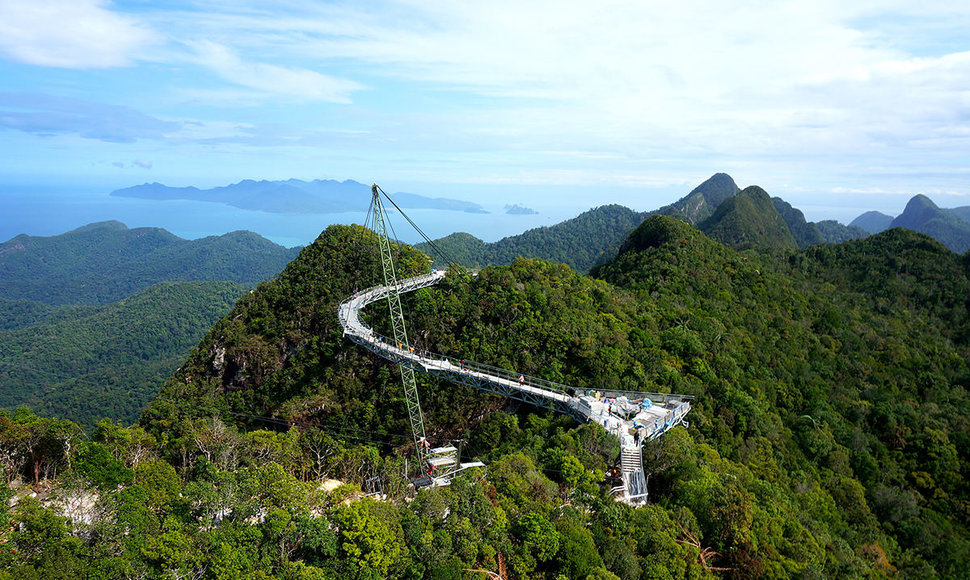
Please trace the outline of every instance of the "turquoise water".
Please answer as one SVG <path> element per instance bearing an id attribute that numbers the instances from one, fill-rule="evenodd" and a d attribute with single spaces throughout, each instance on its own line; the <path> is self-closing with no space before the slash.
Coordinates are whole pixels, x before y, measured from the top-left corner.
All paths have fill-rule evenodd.
<path id="1" fill-rule="evenodd" d="M 114 197 L 103 191 L 9 186 L 0 188 L 0 243 L 22 233 L 37 236 L 56 235 L 93 222 L 116 219 L 130 227 L 161 227 L 183 238 L 192 239 L 239 230 L 250 230 L 287 247 L 310 244 L 329 224 L 363 223 L 367 207 L 342 213 L 328 214 L 275 214 L 239 209 L 216 203 L 186 201 L 161 201 Z M 501 204 L 493 207 L 479 201 L 491 214 L 477 214 L 437 210 L 408 210 L 408 215 L 433 239 L 458 231 L 467 232 L 489 242 L 539 226 L 548 226 L 576 216 L 596 203 L 583 207 L 536 208 L 541 212 L 536 215 L 506 215 Z M 419 236 L 398 216 L 392 219 L 395 232 L 404 242 L 413 243 L 420 241 Z"/>

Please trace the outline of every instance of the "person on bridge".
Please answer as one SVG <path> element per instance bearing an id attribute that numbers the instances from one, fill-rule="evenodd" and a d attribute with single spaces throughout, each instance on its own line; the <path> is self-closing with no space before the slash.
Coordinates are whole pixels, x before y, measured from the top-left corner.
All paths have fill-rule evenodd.
<path id="1" fill-rule="evenodd" d="M 520 384 L 524 383 L 524 375 L 522 374 L 520 374 L 518 379 Z"/>

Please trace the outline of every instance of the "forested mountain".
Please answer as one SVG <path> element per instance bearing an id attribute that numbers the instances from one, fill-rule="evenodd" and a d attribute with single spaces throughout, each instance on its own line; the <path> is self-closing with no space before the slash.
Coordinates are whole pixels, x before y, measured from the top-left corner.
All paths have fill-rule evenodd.
<path id="1" fill-rule="evenodd" d="M 813 223 L 822 235 L 826 243 L 833 244 L 838 244 L 850 240 L 866 238 L 870 233 L 862 228 L 854 225 L 847 226 L 835 220 L 824 220 Z"/>
<path id="2" fill-rule="evenodd" d="M 802 212 L 778 197 L 773 197 L 771 200 L 776 210 L 783 219 L 788 227 L 798 247 L 803 249 L 809 246 L 825 243 L 826 239 L 819 229 L 816 224 L 807 222 Z"/>
<path id="3" fill-rule="evenodd" d="M 890 216 L 877 211 L 867 211 L 856 218 L 848 225 L 861 228 L 870 233 L 878 233 L 890 228 L 894 218 Z"/>
<path id="4" fill-rule="evenodd" d="M 711 217 L 724 202 L 741 192 L 732 177 L 723 173 L 718 173 L 707 180 L 682 199 L 651 214 L 659 214 L 679 218 L 695 226 Z M 816 223 L 806 221 L 803 213 L 778 197 L 771 198 L 776 210 L 785 222 L 798 247 L 803 249 L 812 245 L 826 243 L 839 243 L 852 239 L 864 238 L 867 234 L 865 230 L 855 227 L 848 227 L 834 220 L 828 220 Z M 774 222 L 774 216 L 765 208 L 765 219 Z M 745 227 L 754 227 L 755 223 L 749 222 Z"/>
<path id="5" fill-rule="evenodd" d="M 297 254 L 298 249 L 287 249 L 251 232 L 241 231 L 194 240 L 185 240 L 159 228 L 128 228 L 119 222 L 99 222 L 59 235 L 47 237 L 20 235 L 0 245 L 0 297 L 10 300 L 27 300 L 55 305 L 78 304 L 105 304 L 119 300 L 159 282 L 181 280 L 215 281 L 226 280 L 252 285 L 274 275 Z"/>
<path id="6" fill-rule="evenodd" d="M 509 264 L 517 257 L 534 257 L 568 264 L 579 272 L 585 272 L 615 255 L 621 241 L 647 216 L 657 214 L 675 217 L 693 225 L 709 219 L 724 202 L 732 199 L 741 191 L 729 175 L 719 172 L 701 184 L 680 200 L 653 212 L 639 213 L 617 205 L 605 206 L 588 211 L 576 218 L 550 227 L 538 228 L 491 243 L 486 243 L 468 233 L 456 233 L 434 241 L 446 255 L 446 259 L 436 258 L 435 267 L 447 267 L 446 261 L 453 261 L 468 267 Z M 832 220 L 818 223 L 806 222 L 803 213 L 780 198 L 770 198 L 777 211 L 773 212 L 766 207 L 752 207 L 749 200 L 733 202 L 725 210 L 728 220 L 713 237 L 740 235 L 743 229 L 746 233 L 742 236 L 753 240 L 745 248 L 768 243 L 785 246 L 789 243 L 774 213 L 780 214 L 797 246 L 801 248 L 823 243 L 836 243 L 864 237 L 868 234 L 859 227 L 848 227 Z M 417 248 L 434 256 L 430 244 L 417 244 Z M 761 237 L 772 228 L 774 241 Z M 714 221 L 705 226 L 714 229 Z"/>
<path id="7" fill-rule="evenodd" d="M 567 264 L 578 272 L 585 272 L 613 257 L 625 237 L 649 215 L 656 213 L 677 217 L 693 224 L 710 216 L 722 202 L 740 191 L 731 176 L 719 172 L 695 188 L 685 197 L 654 212 L 640 213 L 618 205 L 607 205 L 592 209 L 575 218 L 552 226 L 536 228 L 515 236 L 508 237 L 493 243 L 486 243 L 467 233 L 456 233 L 434 241 L 448 259 L 467 267 L 509 264 L 518 257 L 533 257 Z M 422 243 L 415 247 L 435 256 L 435 267 L 447 267 L 446 260 L 436 256 L 428 244 Z"/>
<path id="8" fill-rule="evenodd" d="M 870 234 L 857 226 L 846 226 L 834 220 L 825 220 L 818 222 L 807 222 L 802 212 L 780 198 L 773 196 L 772 201 L 775 208 L 785 221 L 799 248 L 804 249 L 810 246 L 826 243 L 833 244 L 855 239 L 864 238 Z"/>
<path id="9" fill-rule="evenodd" d="M 416 347 L 564 382 L 583 389 L 624 388 L 695 395 L 688 428 L 676 428 L 644 448 L 651 502 L 635 510 L 609 497 L 619 448 L 602 428 L 418 375 L 429 437 L 435 444 L 463 440 L 465 459 L 482 459 L 489 467 L 460 475 L 450 487 L 410 492 L 402 458 L 411 451 L 408 416 L 396 367 L 343 339 L 336 316 L 337 302 L 380 279 L 374 234 L 358 226 L 331 226 L 277 277 L 260 284 L 210 329 L 133 428 L 102 422 L 88 437 L 67 422 L 37 418 L 24 410 L 0 417 L 0 459 L 14 479 L 15 505 L 0 501 L 0 515 L 11 550 L 0 551 L 0 563 L 13 577 L 382 578 L 474 578 L 489 572 L 513 578 L 960 578 L 970 567 L 970 258 L 953 253 L 928 236 L 897 228 L 862 240 L 800 249 L 766 192 L 751 187 L 724 202 L 703 224 L 744 251 L 727 246 L 679 219 L 655 214 L 623 240 L 618 255 L 584 276 L 561 264 L 525 258 L 469 276 L 454 270 L 439 285 L 403 297 L 410 335 Z M 407 246 L 398 249 L 399 276 L 428 271 L 427 256 Z M 366 315 L 379 330 L 386 325 L 384 308 L 375 304 Z M 380 483 L 386 501 L 362 498 L 360 490 Z M 35 484 L 46 504 L 30 498 L 24 482 Z M 320 482 L 333 476 L 348 485 L 323 489 Z M 25 308 L 23 318 L 48 316 Z"/>
<path id="10" fill-rule="evenodd" d="M 948 210 L 941 209 L 927 197 L 923 195 L 917 195 L 910 200 L 903 212 L 892 221 L 891 227 L 901 227 L 906 228 L 929 235 L 936 239 L 955 252 L 962 253 L 970 249 L 970 223 L 964 220 Z"/>
<path id="11" fill-rule="evenodd" d="M 575 218 L 550 226 L 535 228 L 518 235 L 507 237 L 493 243 L 486 243 L 466 233 L 454 234 L 434 241 L 447 258 L 468 267 L 509 264 L 518 257 L 536 257 L 567 264 L 578 272 L 586 272 L 593 266 L 611 258 L 626 235 L 641 222 L 647 214 L 634 211 L 620 205 L 606 205 L 586 211 Z M 415 246 L 419 249 L 433 255 L 431 247 L 425 243 Z M 435 266 L 447 267 L 445 262 L 438 257 Z"/>
<path id="12" fill-rule="evenodd" d="M 653 212 L 681 219 L 692 225 L 696 225 L 711 216 L 717 208 L 727 199 L 742 191 L 728 174 L 718 172 L 698 186 L 683 198 L 672 204 Z"/>
<path id="13" fill-rule="evenodd" d="M 824 548 L 830 566 L 842 557 L 841 541 L 863 547 L 855 551 L 873 571 L 910 577 L 955 577 L 963 574 L 953 563 L 968 559 L 966 500 L 970 426 L 968 400 L 967 262 L 924 235 L 898 230 L 836 246 L 818 246 L 790 258 L 788 267 L 733 254 L 679 223 L 647 220 L 629 250 L 596 274 L 639 293 L 665 323 L 658 328 L 683 366 L 672 365 L 678 375 L 700 377 L 710 411 L 697 413 L 692 423 L 718 454 L 701 464 L 702 472 L 727 459 L 726 465 L 745 465 L 751 474 L 715 475 L 701 497 L 748 497 L 750 501 L 719 508 L 715 499 L 700 514 L 729 512 L 736 521 L 758 522 L 758 510 L 771 506 L 767 521 L 797 520 L 808 528 L 802 548 L 842 538 Z M 857 563 L 825 572 L 828 577 L 864 576 Z M 673 472 L 672 489 L 698 489 L 681 481 L 691 470 Z M 706 538 L 722 537 L 732 526 L 707 528 Z M 734 512 L 740 504 L 753 507 L 754 513 Z M 821 515 L 834 508 L 840 516 Z M 759 545 L 781 546 L 774 540 Z"/>
<path id="14" fill-rule="evenodd" d="M 129 229 L 119 222 L 99 222 L 53 237 L 18 236 L 0 245 L 0 408 L 26 404 L 39 413 L 91 424 L 104 416 L 132 422 L 191 348 L 218 318 L 226 313 L 245 288 L 239 283 L 252 284 L 275 275 L 299 250 L 288 250 L 248 231 L 186 241 L 158 228 Z"/>
<path id="15" fill-rule="evenodd" d="M 970 206 L 962 206 L 960 207 L 952 208 L 948 210 L 955 215 L 965 221 L 970 222 Z"/>
<path id="16" fill-rule="evenodd" d="M 443 260 L 435 254 L 430 244 L 422 243 L 416 247 L 436 257 L 435 266 L 444 268 L 451 261 L 470 267 L 510 264 L 516 257 L 534 257 L 568 264 L 579 272 L 584 272 L 616 255 L 620 242 L 647 216 L 657 214 L 675 217 L 693 225 L 709 220 L 726 201 L 731 201 L 716 221 L 728 220 L 718 227 L 711 220 L 703 228 L 720 228 L 712 236 L 741 236 L 752 241 L 744 247 L 753 247 L 769 243 L 781 246 L 789 245 L 776 214 L 780 215 L 796 245 L 801 248 L 824 243 L 836 243 L 864 237 L 868 234 L 859 227 L 847 227 L 833 220 L 817 223 L 807 222 L 802 212 L 780 198 L 771 198 L 775 211 L 771 210 L 748 192 L 746 201 L 733 200 L 740 190 L 729 175 L 719 172 L 701 184 L 680 200 L 653 212 L 639 213 L 617 205 L 604 206 L 590 210 L 575 218 L 550 227 L 538 228 L 488 244 L 468 233 L 456 233 L 433 241 L 447 257 Z M 773 229 L 772 240 L 762 237 Z M 741 243 L 740 239 L 730 243 Z"/>
<path id="17" fill-rule="evenodd" d="M 765 191 L 757 186 L 750 186 L 734 196 L 727 199 L 716 209 L 712 215 L 698 224 L 698 228 L 712 238 L 737 249 L 746 249 L 795 248 L 797 244 L 788 226 Z"/>
<path id="18" fill-rule="evenodd" d="M 43 316 L 17 324 L 15 328 L 0 331 L 0 407 L 11 408 L 25 404 L 43 415 L 59 417 L 90 425 L 105 416 L 131 423 L 156 395 L 159 388 L 216 320 L 225 315 L 246 288 L 233 282 L 164 282 L 152 286 L 116 303 L 104 306 L 68 307 L 54 308 Z M 7 315 L 11 306 L 21 308 L 25 303 L 0 302 L 0 319 L 15 319 Z"/>
<path id="19" fill-rule="evenodd" d="M 875 211 L 866 212 L 854 220 L 851 225 L 860 227 L 871 233 L 877 233 L 890 228 L 899 227 L 910 229 L 933 237 L 955 252 L 962 253 L 970 249 L 970 207 L 965 206 L 949 209 L 940 208 L 925 195 L 920 194 L 913 197 L 900 215 L 895 218 Z"/>
<path id="20" fill-rule="evenodd" d="M 294 566 L 320 568 L 331 576 L 445 577 L 462 569 L 506 570 L 511 577 L 614 577 L 694 577 L 832 577 L 893 576 L 926 578 L 959 576 L 970 561 L 967 506 L 970 445 L 967 303 L 970 287 L 967 262 L 928 237 L 899 229 L 837 246 L 818 246 L 776 257 L 730 249 L 679 220 L 654 215 L 632 233 L 619 256 L 586 278 L 556 263 L 519 259 L 509 266 L 485 268 L 475 279 L 453 273 L 438 287 L 407 295 L 405 307 L 416 346 L 570 383 L 583 389 L 610 386 L 696 394 L 690 429 L 677 429 L 646 449 L 652 503 L 635 511 L 606 496 L 617 450 L 602 430 L 423 377 L 419 384 L 432 440 L 467 439 L 466 453 L 490 463 L 485 479 L 460 478 L 453 488 L 424 491 L 406 504 L 400 456 L 383 452 L 408 449 L 407 417 L 395 367 L 340 339 L 335 303 L 378 274 L 372 236 L 355 228 L 332 226 L 275 280 L 264 283 L 213 328 L 143 416 L 142 426 L 161 441 L 155 450 L 175 467 L 189 499 L 227 506 L 230 515 L 217 522 L 210 511 L 166 511 L 186 550 L 167 564 L 197 571 L 203 562 L 267 544 L 238 565 L 282 577 Z M 278 499 L 249 490 L 269 470 L 289 486 L 305 490 L 293 478 L 335 476 L 360 484 L 376 474 L 393 500 L 382 505 L 362 500 L 339 507 L 339 495 L 311 501 L 303 490 Z M 298 529 L 319 502 L 331 536 L 323 553 Z M 252 509 L 239 492 L 290 514 L 289 519 L 246 520 Z M 421 254 L 402 248 L 402 276 L 428 267 Z M 143 552 L 131 555 L 136 565 L 155 571 L 162 563 Z M 773 208 L 763 191 L 742 195 L 741 202 Z M 292 550 L 272 552 L 273 539 L 291 542 Z M 287 432 L 248 431 L 278 425 Z M 372 322 L 380 327 L 384 312 L 377 308 Z"/>

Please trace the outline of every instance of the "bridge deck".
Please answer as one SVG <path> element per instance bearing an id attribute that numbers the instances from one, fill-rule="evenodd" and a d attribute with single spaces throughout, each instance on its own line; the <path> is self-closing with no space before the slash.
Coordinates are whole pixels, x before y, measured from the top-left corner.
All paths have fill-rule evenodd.
<path id="1" fill-rule="evenodd" d="M 358 344 L 387 359 L 448 380 L 570 414 L 580 420 L 597 422 L 620 440 L 622 450 L 639 449 L 645 440 L 658 437 L 674 426 L 683 422 L 690 409 L 691 396 L 640 392 L 583 391 L 561 384 L 491 366 L 394 344 L 393 340 L 378 334 L 360 320 L 360 312 L 366 306 L 388 296 L 388 287 L 381 285 L 356 293 L 338 306 L 338 317 L 345 335 Z M 398 291 L 404 293 L 435 285 L 445 277 L 446 271 L 435 271 L 429 274 L 398 281 Z M 627 481 L 622 489 L 627 501 L 640 501 L 646 497 L 642 468 L 637 460 L 637 465 L 629 470 L 639 474 L 637 481 Z M 628 453 L 623 453 L 624 471 L 628 468 Z"/>

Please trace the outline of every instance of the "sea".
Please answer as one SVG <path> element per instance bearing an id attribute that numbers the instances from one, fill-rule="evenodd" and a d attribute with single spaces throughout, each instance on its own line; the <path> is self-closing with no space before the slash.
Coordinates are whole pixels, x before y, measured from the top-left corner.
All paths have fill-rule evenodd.
<path id="1" fill-rule="evenodd" d="M 349 208 L 346 212 L 322 214 L 283 214 L 239 209 L 219 203 L 176 200 L 150 200 L 113 196 L 101 189 L 26 186 L 0 186 L 0 243 L 18 235 L 45 236 L 57 235 L 94 222 L 116 220 L 130 227 L 160 227 L 184 239 L 194 239 L 241 230 L 249 230 L 286 247 L 309 245 L 329 224 L 364 224 L 367 207 Z M 538 214 L 514 215 L 505 213 L 505 206 L 479 202 L 489 213 L 470 213 L 442 210 L 418 209 L 404 210 L 431 240 L 456 232 L 467 232 L 488 243 L 537 227 L 555 225 L 599 204 L 594 202 L 588 205 L 553 203 L 535 208 Z M 408 243 L 418 243 L 423 239 L 401 216 L 392 214 L 389 220 L 398 240 Z"/>

